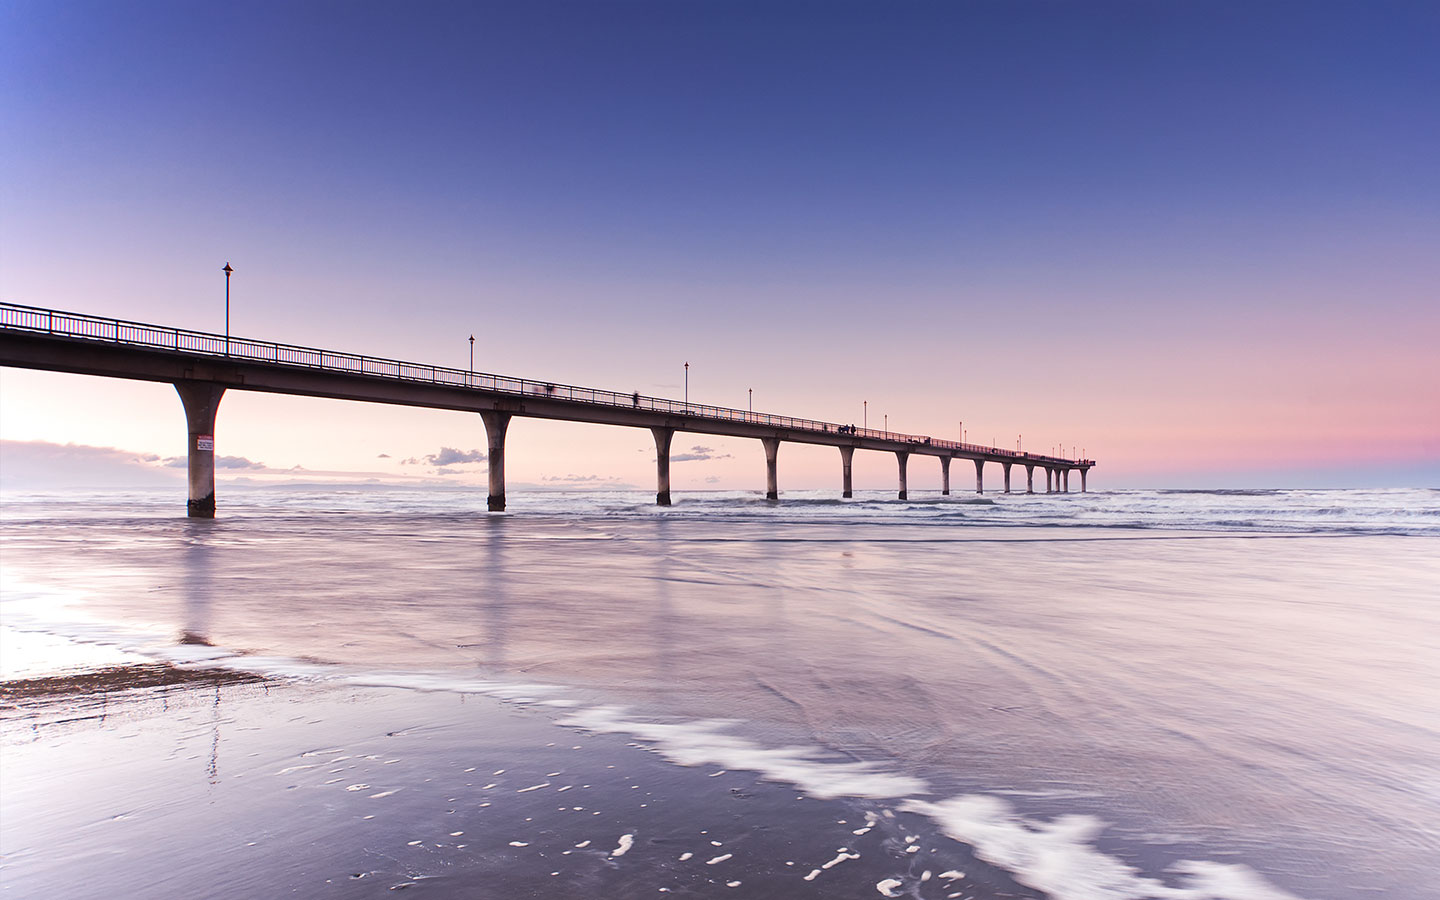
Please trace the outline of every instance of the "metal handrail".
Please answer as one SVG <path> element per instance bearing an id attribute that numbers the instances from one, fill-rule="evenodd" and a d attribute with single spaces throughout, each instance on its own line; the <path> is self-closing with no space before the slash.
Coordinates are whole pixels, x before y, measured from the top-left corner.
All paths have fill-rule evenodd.
<path id="1" fill-rule="evenodd" d="M 488 392 L 670 413 L 699 418 L 865 438 L 1034 462 L 1091 465 L 1090 460 L 1071 460 L 904 433 L 885 431 L 642 395 L 437 366 L 134 322 L 10 303 L 0 302 L 0 328 L 216 357 L 479 390 Z"/>

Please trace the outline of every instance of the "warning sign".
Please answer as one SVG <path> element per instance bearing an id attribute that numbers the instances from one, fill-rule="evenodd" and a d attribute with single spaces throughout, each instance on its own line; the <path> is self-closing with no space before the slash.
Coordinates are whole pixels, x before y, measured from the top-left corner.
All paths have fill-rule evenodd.
<path id="1" fill-rule="evenodd" d="M 196 449 L 202 451 L 209 451 L 213 452 L 214 448 L 214 440 L 213 435 L 198 435 L 197 440 Z"/>

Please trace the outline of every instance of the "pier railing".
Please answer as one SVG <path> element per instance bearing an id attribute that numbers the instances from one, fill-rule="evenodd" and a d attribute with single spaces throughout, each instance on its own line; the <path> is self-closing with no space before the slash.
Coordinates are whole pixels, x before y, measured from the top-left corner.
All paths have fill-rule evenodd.
<path id="1" fill-rule="evenodd" d="M 0 329 L 43 333 L 63 337 L 199 355 L 462 388 L 525 397 L 536 397 L 631 409 L 647 410 L 691 417 L 874 439 L 997 457 L 1009 457 L 1021 462 L 1083 464 L 1079 461 L 917 435 L 751 411 L 545 381 L 541 381 L 251 339 L 0 302 Z"/>

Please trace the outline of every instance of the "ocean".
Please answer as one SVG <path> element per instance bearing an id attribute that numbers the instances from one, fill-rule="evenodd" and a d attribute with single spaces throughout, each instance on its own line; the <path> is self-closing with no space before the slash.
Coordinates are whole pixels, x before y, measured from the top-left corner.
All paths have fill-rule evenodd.
<path id="1" fill-rule="evenodd" d="M 217 520 L 188 520 L 175 492 L 6 494 L 0 510 L 0 617 L 5 685 L 42 685 L 6 695 L 0 826 L 0 890 L 14 896 L 139 896 L 166 884 L 169 895 L 245 858 L 246 881 L 211 896 L 358 896 L 399 887 L 436 896 L 710 896 L 1260 900 L 1440 896 L 1440 490 L 1122 491 L 895 500 L 893 492 L 787 492 L 777 504 L 745 492 L 683 493 L 666 509 L 642 492 L 514 493 L 507 514 L 486 514 L 484 491 L 223 486 Z M 392 791 L 327 781 L 307 753 L 410 739 Z M 581 785 L 539 770 L 572 741 L 612 831 L 580 847 Z M 311 863 L 292 862 L 297 836 L 264 857 L 273 828 L 344 813 L 322 841 L 306 830 Z M 393 804 L 411 804 L 380 834 L 357 803 Z M 686 830 L 714 815 L 730 836 L 684 844 Z M 538 766 L 531 784 L 488 775 L 528 760 Z M 193 774 L 198 807 L 161 800 Z M 93 672 L 170 672 L 98 687 Z M 164 842 L 201 841 L 206 850 L 152 858 Z M 651 799 L 621 816 L 618 798 L 633 789 Z M 438 818 L 478 817 L 441 833 Z M 482 750 L 494 769 L 464 764 Z"/>

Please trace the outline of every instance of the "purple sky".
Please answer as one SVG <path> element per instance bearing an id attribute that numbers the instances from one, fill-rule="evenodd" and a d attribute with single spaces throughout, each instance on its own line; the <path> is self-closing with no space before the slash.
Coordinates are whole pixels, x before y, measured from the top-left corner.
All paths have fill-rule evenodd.
<path id="1" fill-rule="evenodd" d="M 1440 102 L 1440 12 L 1434 3 L 999 3 L 126 3 L 11 0 L 0 14 L 0 300 L 211 330 L 223 329 L 223 264 L 233 263 L 236 334 L 463 367 L 473 331 L 479 370 L 679 397 L 688 360 L 691 399 L 766 411 L 857 423 L 868 399 L 871 425 L 949 437 L 1034 449 L 1081 447 L 1100 461 L 1095 486 L 1440 485 Z M 232 393 L 221 407 L 217 449 L 275 473 L 303 470 L 477 481 L 484 464 L 405 464 L 485 444 L 476 416 Z M 0 373 L 0 439 L 94 446 L 162 460 L 183 449 L 183 419 L 171 388 L 5 370 Z M 645 431 L 523 421 L 512 427 L 507 471 L 517 484 L 651 483 L 653 448 Z M 676 488 L 763 486 L 763 456 L 757 442 L 677 436 Z M 783 448 L 781 487 L 836 487 L 840 462 L 832 449 Z M 859 454 L 857 487 L 891 487 L 893 458 Z M 912 466 L 913 489 L 939 484 L 924 460 Z"/>

